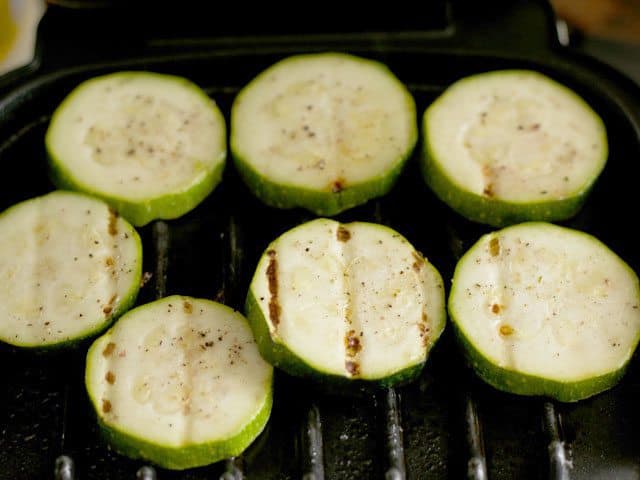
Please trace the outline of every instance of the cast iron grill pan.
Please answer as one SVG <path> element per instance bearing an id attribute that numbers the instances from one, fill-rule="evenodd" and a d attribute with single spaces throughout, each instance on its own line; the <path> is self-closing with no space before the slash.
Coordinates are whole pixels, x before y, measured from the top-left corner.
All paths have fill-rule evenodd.
<path id="1" fill-rule="evenodd" d="M 543 399 L 519 397 L 498 392 L 476 380 L 466 368 L 448 327 L 418 381 L 408 386 L 377 392 L 353 392 L 346 396 L 325 393 L 307 382 L 277 373 L 274 410 L 267 428 L 247 451 L 237 459 L 183 472 L 144 469 L 145 462 L 130 460 L 111 451 L 100 437 L 83 384 L 85 346 L 74 351 L 40 355 L 3 348 L 0 353 L 0 480 L 55 478 L 66 479 L 115 479 L 154 478 L 194 480 L 218 478 L 229 479 L 437 479 L 640 478 L 640 444 L 636 436 L 640 421 L 635 405 L 640 393 L 640 381 L 635 361 L 621 384 L 608 392 L 576 404 L 557 404 Z M 228 121 L 231 103 L 238 90 L 264 68 L 287 55 L 297 52 L 339 50 L 377 59 L 387 64 L 412 91 L 420 113 L 454 80 L 474 73 L 501 68 L 534 68 L 566 84 L 582 95 L 605 120 L 609 136 L 610 161 L 580 215 L 563 224 L 592 233 L 605 242 L 637 271 L 640 266 L 640 248 L 633 227 L 640 170 L 640 91 L 635 85 L 604 65 L 557 51 L 552 45 L 534 52 L 463 46 L 455 34 L 428 41 L 421 37 L 365 35 L 341 41 L 339 36 L 259 45 L 149 57 L 69 69 L 39 77 L 0 101 L 0 209 L 54 189 L 47 176 L 43 139 L 52 111 L 71 89 L 86 78 L 116 70 L 145 69 L 183 75 L 198 83 L 218 102 Z M 269 241 L 290 228 L 314 217 L 301 210 L 280 211 L 260 204 L 243 185 L 229 161 L 222 184 L 197 209 L 178 220 L 156 222 L 140 230 L 144 247 L 144 269 L 154 275 L 140 292 L 138 305 L 163 295 L 180 294 L 216 299 L 240 310 L 257 260 Z M 457 257 L 489 229 L 466 221 L 439 202 L 423 183 L 414 157 L 390 195 L 339 215 L 338 221 L 374 221 L 384 223 L 404 234 L 441 272 L 448 286 Z"/>

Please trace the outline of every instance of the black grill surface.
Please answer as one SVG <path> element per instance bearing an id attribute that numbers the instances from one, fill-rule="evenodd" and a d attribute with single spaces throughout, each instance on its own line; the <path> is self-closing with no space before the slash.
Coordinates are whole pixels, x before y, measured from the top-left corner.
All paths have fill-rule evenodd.
<path id="1" fill-rule="evenodd" d="M 267 428 L 241 457 L 207 467 L 179 472 L 147 469 L 144 462 L 130 460 L 111 451 L 100 438 L 83 383 L 86 344 L 75 350 L 40 355 L 3 348 L 0 352 L 0 480 L 55 478 L 68 479 L 232 479 L 443 479 L 447 478 L 500 479 L 640 479 L 640 420 L 636 407 L 640 392 L 640 380 L 635 358 L 623 382 L 612 390 L 576 404 L 557 404 L 544 399 L 519 397 L 498 392 L 476 380 L 466 367 L 448 327 L 416 383 L 393 390 L 332 392 L 278 372 L 276 377 L 274 410 Z M 640 89 L 617 73 L 589 59 L 572 56 L 552 43 L 549 10 L 524 3 L 511 12 L 510 23 L 488 25 L 473 20 L 483 12 L 467 10 L 451 28 L 432 33 L 321 35 L 201 43 L 163 55 L 152 44 L 150 56 L 58 70 L 38 77 L 0 100 L 0 208 L 54 189 L 47 176 L 43 138 L 53 109 L 77 83 L 92 76 L 120 69 L 147 69 L 187 76 L 202 87 L 218 102 L 227 119 L 234 96 L 253 76 L 275 61 L 295 52 L 338 50 L 378 59 L 387 64 L 413 92 L 420 113 L 454 80 L 473 73 L 501 68 L 533 68 L 548 74 L 579 92 L 605 120 L 609 134 L 610 160 L 581 214 L 564 224 L 595 234 L 638 271 L 640 260 L 635 224 L 640 163 Z M 280 211 L 264 206 L 245 188 L 229 162 L 222 184 L 197 209 L 177 220 L 158 222 L 140 229 L 144 247 L 144 269 L 154 275 L 141 291 L 138 305 L 169 293 L 216 299 L 241 310 L 252 273 L 265 246 L 278 235 L 314 216 L 301 210 Z M 462 219 L 437 200 L 424 184 L 414 157 L 390 195 L 339 215 L 341 221 L 363 220 L 385 223 L 405 235 L 440 271 L 448 286 L 457 257 L 488 229 Z M 528 33 L 513 26 L 522 11 L 527 14 Z"/>

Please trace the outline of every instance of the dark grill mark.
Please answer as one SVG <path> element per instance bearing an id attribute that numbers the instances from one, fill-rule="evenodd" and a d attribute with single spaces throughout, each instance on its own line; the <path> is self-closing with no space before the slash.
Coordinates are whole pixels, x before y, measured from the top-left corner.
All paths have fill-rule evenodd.
<path id="1" fill-rule="evenodd" d="M 505 324 L 500 327 L 499 331 L 501 335 L 506 336 L 512 335 L 514 333 L 514 329 L 509 325 Z"/>
<path id="2" fill-rule="evenodd" d="M 191 303 L 185 301 L 183 304 L 183 309 L 185 313 L 190 314 L 193 312 L 193 307 Z"/>
<path id="3" fill-rule="evenodd" d="M 493 238 L 490 240 L 489 247 L 489 252 L 491 256 L 495 257 L 499 255 L 500 253 L 500 244 L 498 238 Z"/>
<path id="4" fill-rule="evenodd" d="M 281 308 L 278 301 L 278 290 L 277 267 L 276 250 L 270 250 L 266 253 L 269 257 L 269 264 L 266 271 L 270 296 L 269 307 L 269 316 L 274 327 L 278 325 L 280 320 Z"/>
<path id="5" fill-rule="evenodd" d="M 113 385 L 115 382 L 115 376 L 112 371 L 108 371 L 105 376 L 106 381 L 110 384 Z"/>
<path id="6" fill-rule="evenodd" d="M 337 230 L 337 240 L 342 242 L 346 242 L 351 239 L 351 234 L 349 230 L 342 226 L 339 226 Z"/>
<path id="7" fill-rule="evenodd" d="M 103 308 L 103 312 L 104 314 L 109 315 L 113 310 L 113 305 L 117 297 L 118 296 L 114 294 Z"/>
<path id="8" fill-rule="evenodd" d="M 346 355 L 351 358 L 355 357 L 360 350 L 361 352 L 362 346 L 360 340 L 357 336 L 355 330 L 349 330 L 345 336 L 345 341 Z"/>
<path id="9" fill-rule="evenodd" d="M 103 353 L 103 356 L 107 357 L 111 355 L 114 350 L 115 350 L 116 344 L 112 342 L 109 342 L 106 346 L 102 353 Z"/>
<path id="10" fill-rule="evenodd" d="M 415 251 L 412 252 L 415 261 L 412 265 L 412 267 L 415 271 L 419 273 L 424 265 L 424 258 L 419 252 Z"/>
<path id="11" fill-rule="evenodd" d="M 430 339 L 429 332 L 430 334 L 430 328 L 428 322 L 428 316 L 425 309 L 423 307 L 421 322 L 418 324 L 420 339 L 421 337 L 423 346 L 428 346 Z"/>
<path id="12" fill-rule="evenodd" d="M 118 214 L 113 208 L 109 208 L 109 218 L 108 231 L 110 235 L 114 236 L 118 234 L 117 224 Z"/>
<path id="13" fill-rule="evenodd" d="M 102 410 L 104 413 L 108 413 L 112 411 L 112 406 L 110 401 L 105 399 L 102 399 Z"/>
<path id="14" fill-rule="evenodd" d="M 497 314 L 499 314 L 501 310 L 501 309 L 500 305 L 496 304 L 493 304 L 491 308 L 492 313 Z"/>
<path id="15" fill-rule="evenodd" d="M 351 376 L 355 376 L 359 375 L 360 371 L 360 367 L 358 363 L 357 362 L 346 360 L 345 365 L 347 371 Z"/>
<path id="16" fill-rule="evenodd" d="M 492 198 L 490 197 L 494 197 L 495 194 L 493 189 L 493 185 L 490 183 L 488 184 L 487 184 L 483 190 L 483 194 L 487 197 Z"/>
<path id="17" fill-rule="evenodd" d="M 344 179 L 337 179 L 332 185 L 332 193 L 339 193 L 344 190 Z"/>

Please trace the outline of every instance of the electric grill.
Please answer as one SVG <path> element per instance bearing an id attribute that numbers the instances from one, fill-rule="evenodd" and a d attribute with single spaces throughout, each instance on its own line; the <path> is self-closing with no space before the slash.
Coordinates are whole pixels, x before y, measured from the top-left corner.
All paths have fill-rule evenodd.
<path id="1" fill-rule="evenodd" d="M 181 472 L 166 471 L 117 455 L 102 441 L 83 385 L 85 345 L 75 350 L 40 354 L 1 348 L 0 357 L 0 479 L 242 479 L 447 479 L 635 479 L 640 477 L 639 417 L 635 402 L 640 397 L 640 381 L 635 359 L 619 387 L 576 404 L 559 404 L 545 399 L 519 397 L 499 392 L 477 380 L 465 365 L 449 327 L 430 357 L 421 376 L 414 384 L 384 391 L 333 392 L 277 372 L 274 409 L 268 427 L 242 456 L 210 466 Z M 377 59 L 387 64 L 414 94 L 420 114 L 451 82 L 468 75 L 493 69 L 522 68 L 536 69 L 565 84 L 584 97 L 603 118 L 609 134 L 610 160 L 581 213 L 563 224 L 597 235 L 637 271 L 640 267 L 640 250 L 633 226 L 640 173 L 640 88 L 610 67 L 559 46 L 552 11 L 544 1 L 505 2 L 435 2 L 439 17 L 403 11 L 413 29 L 385 30 L 380 21 L 355 34 L 346 23 L 330 34 L 316 26 L 301 34 L 270 31 L 235 36 L 222 25 L 223 35 L 183 39 L 178 36 L 135 43 L 126 51 L 112 52 L 113 61 L 84 64 L 91 52 L 77 61 L 54 52 L 55 40 L 46 41 L 56 27 L 46 21 L 40 32 L 41 67 L 34 75 L 29 68 L 12 76 L 23 83 L 0 99 L 0 209 L 54 189 L 47 176 L 43 139 L 52 111 L 73 87 L 87 78 L 117 70 L 145 69 L 187 76 L 205 89 L 219 104 L 227 119 L 235 93 L 262 69 L 289 54 L 317 51 L 343 51 Z M 140 292 L 138 304 L 173 293 L 216 299 L 240 310 L 260 252 L 280 233 L 314 216 L 301 210 L 279 211 L 260 204 L 243 185 L 229 161 L 223 182 L 202 205 L 178 220 L 156 222 L 140 230 L 144 246 L 144 269 L 153 275 Z M 466 221 L 448 209 L 424 185 L 414 158 L 390 194 L 337 216 L 340 221 L 364 220 L 385 223 L 397 230 L 427 256 L 449 282 L 457 258 L 488 228 Z M 109 49 L 104 45 L 93 52 L 96 57 Z M 51 7 L 48 17 L 61 16 Z"/>

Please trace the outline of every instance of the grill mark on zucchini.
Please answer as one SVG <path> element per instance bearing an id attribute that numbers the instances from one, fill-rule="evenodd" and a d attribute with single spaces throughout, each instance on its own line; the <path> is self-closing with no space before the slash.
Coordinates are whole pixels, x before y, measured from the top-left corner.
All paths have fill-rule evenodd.
<path id="1" fill-rule="evenodd" d="M 361 341 L 356 335 L 356 331 L 361 325 L 354 325 L 355 319 L 353 313 L 354 296 L 356 293 L 357 287 L 352 286 L 350 271 L 352 264 L 358 258 L 354 258 L 351 249 L 351 244 L 347 243 L 351 237 L 351 233 L 343 224 L 338 224 L 336 231 L 336 237 L 340 250 L 340 254 L 344 263 L 343 271 L 344 283 L 343 285 L 346 302 L 344 315 L 346 329 L 344 338 L 345 354 L 345 371 L 352 377 L 356 377 L 360 375 L 360 368 L 359 355 L 364 346 Z"/>
<path id="2" fill-rule="evenodd" d="M 424 302 L 422 309 L 421 322 L 418 323 L 419 336 L 422 340 L 422 344 L 426 347 L 430 342 L 430 332 L 431 330 L 429 326 L 429 320 L 427 312 L 427 306 Z"/>
<path id="3" fill-rule="evenodd" d="M 491 313 L 500 319 L 497 327 L 500 334 L 499 338 L 502 340 L 502 347 L 505 352 L 507 367 L 515 368 L 516 364 L 514 352 L 514 348 L 513 335 L 516 333 L 514 329 L 508 322 L 508 315 L 505 315 L 505 307 L 507 306 L 506 291 L 508 274 L 504 271 L 509 267 L 504 263 L 509 261 L 507 257 L 511 249 L 503 250 L 498 236 L 494 236 L 489 240 L 488 249 L 491 258 L 496 259 L 493 263 L 493 267 L 496 271 L 495 278 L 495 290 L 496 294 L 490 304 Z"/>
<path id="4" fill-rule="evenodd" d="M 499 256 L 500 252 L 500 243 L 498 237 L 494 237 L 490 240 L 489 245 L 489 251 L 492 257 L 496 257 Z"/>
<path id="5" fill-rule="evenodd" d="M 339 178 L 332 183 L 331 188 L 332 193 L 338 194 L 339 193 L 343 191 L 345 187 L 345 180 L 341 178 Z"/>
<path id="6" fill-rule="evenodd" d="M 111 236 L 115 236 L 118 234 L 117 223 L 117 222 L 119 215 L 116 210 L 110 207 L 109 210 L 109 218 L 108 231 Z"/>
<path id="7" fill-rule="evenodd" d="M 104 355 L 102 356 L 108 357 L 112 354 L 116 347 L 116 344 L 113 342 L 109 342 L 105 348 L 102 353 Z"/>
<path id="8" fill-rule="evenodd" d="M 278 289 L 277 266 L 276 251 L 272 249 L 267 252 L 269 259 L 269 264 L 266 271 L 266 274 L 268 282 L 268 287 L 270 295 L 269 306 L 269 316 L 275 330 L 280 321 L 281 309 L 278 298 Z"/>
<path id="9" fill-rule="evenodd" d="M 342 225 L 340 225 L 337 230 L 337 232 L 336 236 L 338 241 L 343 242 L 347 242 L 351 237 L 351 232 Z"/>
<path id="10" fill-rule="evenodd" d="M 412 253 L 414 260 L 412 267 L 415 272 L 418 273 L 420 272 L 425 263 L 424 258 L 420 253 L 414 250 Z"/>
<path id="11" fill-rule="evenodd" d="M 352 361 L 346 360 L 345 365 L 347 372 L 353 377 L 357 377 L 360 373 L 360 367 L 359 363 Z"/>

